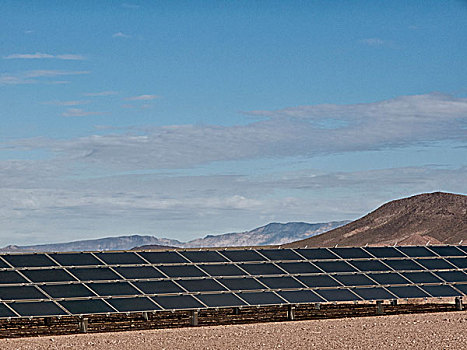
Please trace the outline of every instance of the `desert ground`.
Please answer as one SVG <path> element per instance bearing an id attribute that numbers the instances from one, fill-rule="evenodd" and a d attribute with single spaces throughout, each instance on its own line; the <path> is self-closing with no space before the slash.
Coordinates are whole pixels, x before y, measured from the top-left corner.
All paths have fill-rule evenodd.
<path id="1" fill-rule="evenodd" d="M 19 349 L 100 349 L 113 350 L 130 349 L 134 350 L 147 349 L 177 349 L 181 350 L 216 349 L 385 349 L 465 349 L 467 342 L 467 311 L 459 312 L 399 315 L 374 317 L 364 317 L 340 319 L 331 319 L 238 325 L 201 327 L 195 328 L 163 329 L 158 330 L 54 336 L 35 338 L 5 339 L 0 340 L 0 350 Z"/>

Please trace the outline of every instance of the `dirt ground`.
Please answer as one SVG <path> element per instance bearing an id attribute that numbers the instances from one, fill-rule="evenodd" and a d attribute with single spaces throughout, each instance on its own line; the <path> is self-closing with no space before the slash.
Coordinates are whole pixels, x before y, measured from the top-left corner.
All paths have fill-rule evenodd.
<path id="1" fill-rule="evenodd" d="M 0 340 L 0 350 L 18 349 L 103 349 L 107 350 L 128 349 L 136 350 L 147 349 L 207 350 L 212 349 L 344 349 L 467 349 L 467 311 L 457 312 L 402 315 L 337 319 L 331 319 L 238 325 L 169 329 L 142 331 L 55 336 L 35 338 L 5 339 Z"/>

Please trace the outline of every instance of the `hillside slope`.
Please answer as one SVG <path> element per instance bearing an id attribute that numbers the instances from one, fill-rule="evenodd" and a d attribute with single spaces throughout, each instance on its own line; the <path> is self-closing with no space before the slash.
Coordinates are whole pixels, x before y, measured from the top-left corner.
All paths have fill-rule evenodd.
<path id="1" fill-rule="evenodd" d="M 397 245 L 431 244 L 455 244 L 462 240 L 467 241 L 467 196 L 440 192 L 423 194 L 389 202 L 363 217 L 346 225 L 317 236 L 283 245 L 285 247 L 328 247 L 337 245 L 342 246 L 383 245 Z"/>

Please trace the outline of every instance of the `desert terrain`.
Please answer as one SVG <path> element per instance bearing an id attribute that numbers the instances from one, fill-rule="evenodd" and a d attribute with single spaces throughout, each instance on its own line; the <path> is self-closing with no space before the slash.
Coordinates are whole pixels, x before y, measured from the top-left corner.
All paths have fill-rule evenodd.
<path id="1" fill-rule="evenodd" d="M 134 350 L 153 349 L 203 350 L 212 349 L 360 349 L 464 349 L 467 342 L 467 311 L 443 313 L 416 314 L 338 319 L 330 319 L 273 323 L 262 323 L 242 325 L 217 326 L 110 333 L 84 334 L 34 338 L 4 339 L 0 340 L 1 350 L 84 349 L 100 349 L 113 350 L 130 349 Z"/>

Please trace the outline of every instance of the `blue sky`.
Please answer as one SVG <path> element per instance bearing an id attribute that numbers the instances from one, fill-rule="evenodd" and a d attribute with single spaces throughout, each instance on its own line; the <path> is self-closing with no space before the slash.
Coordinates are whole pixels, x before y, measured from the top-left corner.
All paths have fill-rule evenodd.
<path id="1" fill-rule="evenodd" d="M 0 28 L 0 244 L 28 244 L 131 234 L 150 234 L 183 240 L 210 234 L 246 230 L 274 221 L 296 221 L 319 222 L 358 218 L 386 201 L 422 192 L 443 191 L 467 194 L 467 80 L 466 3 L 462 1 L 117 1 L 6 1 L 2 1 Z"/>

